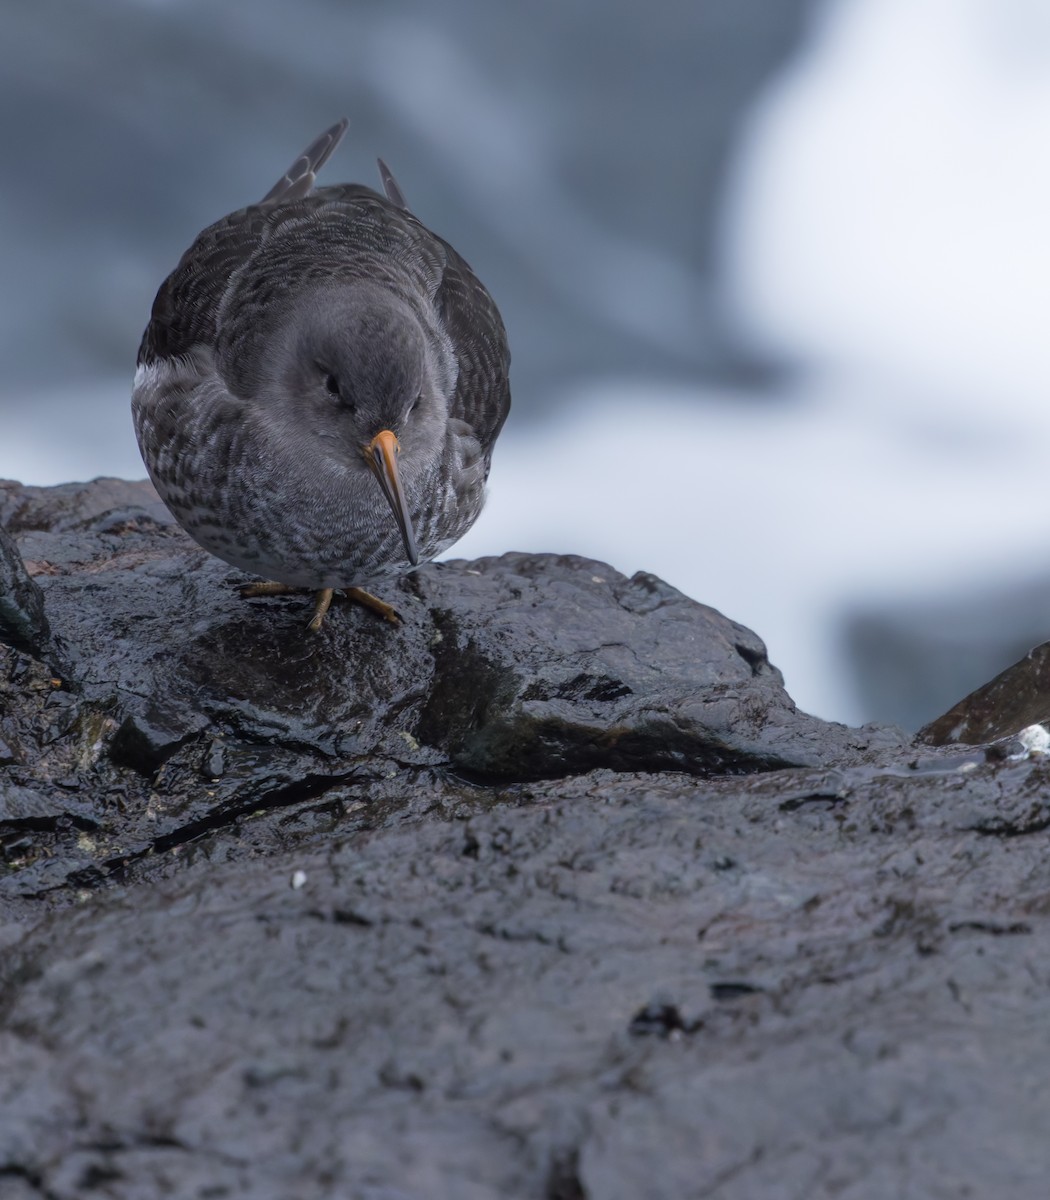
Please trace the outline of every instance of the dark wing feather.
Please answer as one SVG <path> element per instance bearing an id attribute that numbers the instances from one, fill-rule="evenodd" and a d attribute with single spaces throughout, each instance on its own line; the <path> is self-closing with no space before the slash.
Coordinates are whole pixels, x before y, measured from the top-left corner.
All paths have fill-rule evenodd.
<path id="1" fill-rule="evenodd" d="M 313 140 L 261 202 L 233 213 L 203 230 L 158 291 L 138 354 L 139 365 L 157 358 L 185 354 L 197 344 L 215 346 L 217 313 L 232 276 L 252 257 L 272 227 L 280 223 L 313 188 L 316 175 L 341 141 L 349 122 L 344 118 Z"/>
<path id="2" fill-rule="evenodd" d="M 450 245 L 435 237 L 444 247 L 447 258 L 444 275 L 435 297 L 436 305 L 457 353 L 459 374 L 449 414 L 470 424 L 489 461 L 493 444 L 507 417 L 511 403 L 509 381 L 510 354 L 505 329 L 495 302 L 468 265 Z"/>
<path id="3" fill-rule="evenodd" d="M 397 207 L 408 210 L 409 208 L 403 192 L 389 167 L 381 157 L 377 161 L 380 176 L 386 197 Z"/>
<path id="4" fill-rule="evenodd" d="M 293 163 L 286 172 L 262 199 L 261 203 L 284 202 L 302 198 L 309 195 L 315 184 L 317 175 L 341 141 L 348 125 L 348 120 L 344 117 L 314 140 Z"/>
<path id="5" fill-rule="evenodd" d="M 217 311 L 231 277 L 256 251 L 266 231 L 268 213 L 256 205 L 229 215 L 202 231 L 158 291 L 138 354 L 139 365 L 159 358 L 183 355 L 199 344 L 215 346 Z"/>

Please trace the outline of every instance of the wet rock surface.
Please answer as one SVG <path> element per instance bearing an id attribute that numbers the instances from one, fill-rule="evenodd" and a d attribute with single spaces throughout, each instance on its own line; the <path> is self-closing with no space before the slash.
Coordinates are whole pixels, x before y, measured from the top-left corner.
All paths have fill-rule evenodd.
<path id="1" fill-rule="evenodd" d="M 8 533 L 0 525 L 0 637 L 9 644 L 39 655 L 43 653 L 49 639 L 49 630 L 43 607 L 43 599 L 40 590 L 27 573 L 17 547 Z"/>
<path id="2" fill-rule="evenodd" d="M 105 481 L 76 489 L 0 489 L 4 518 L 42 598 L 50 633 L 39 646 L 0 636 L 0 1197 L 520 1197 L 1043 1196 L 1050 1155 L 1045 1135 L 1050 887 L 1045 867 L 1050 784 L 1047 756 L 922 747 L 895 729 L 831 726 L 796 711 L 756 635 L 644 574 L 627 579 L 590 560 L 526 555 L 424 568 L 387 593 L 405 618 L 399 630 L 344 604 L 311 639 L 308 599 L 240 600 L 236 575 L 192 547 L 144 486 Z"/>
<path id="3" fill-rule="evenodd" d="M 485 785 L 556 779 L 599 768 L 740 775 L 790 766 L 860 762 L 898 753 L 904 739 L 898 731 L 830 726 L 796 710 L 756 635 L 646 574 L 627 579 L 602 564 L 579 558 L 522 555 L 425 567 L 386 591 L 404 619 L 395 629 L 360 607 L 339 606 L 315 637 L 304 630 L 311 606 L 307 596 L 245 601 L 237 593 L 245 578 L 194 547 L 166 515 L 148 486 L 102 481 L 89 487 L 28 490 L 19 504 L 8 490 L 9 526 L 44 598 L 58 660 L 41 661 L 4 645 L 11 743 L 9 825 L 22 821 L 19 868 L 0 880 L 0 896 L 35 896 L 156 872 L 167 852 L 212 833 L 242 853 L 267 813 L 260 851 L 315 834 L 363 805 L 372 817 L 380 801 L 399 807 Z"/>

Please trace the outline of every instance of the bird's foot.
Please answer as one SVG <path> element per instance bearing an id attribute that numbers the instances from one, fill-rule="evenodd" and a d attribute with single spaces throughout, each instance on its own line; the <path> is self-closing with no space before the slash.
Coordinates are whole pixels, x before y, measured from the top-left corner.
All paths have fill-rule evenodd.
<path id="1" fill-rule="evenodd" d="M 290 585 L 273 582 L 260 582 L 244 585 L 240 589 L 240 595 L 244 598 L 253 598 L 261 596 L 268 596 L 301 593 L 304 589 Z"/>
<path id="2" fill-rule="evenodd" d="M 402 618 L 392 605 L 388 604 L 372 594 L 358 587 L 351 587 L 344 590 L 347 598 L 361 604 L 396 626 L 401 623 Z"/>
<path id="3" fill-rule="evenodd" d="M 350 587 L 343 590 L 348 599 L 358 602 L 389 622 L 396 625 L 401 623 L 401 617 L 393 607 L 370 593 L 358 587 Z M 249 598 L 300 593 L 306 589 L 274 582 L 259 582 L 241 587 L 240 593 L 242 597 Z M 331 587 L 317 591 L 313 614 L 307 628 L 311 632 L 318 632 L 331 605 L 335 592 Z"/>
<path id="4" fill-rule="evenodd" d="M 333 599 L 334 590 L 329 588 L 319 590 L 316 595 L 313 615 L 307 627 L 310 632 L 315 633 L 319 631 Z"/>

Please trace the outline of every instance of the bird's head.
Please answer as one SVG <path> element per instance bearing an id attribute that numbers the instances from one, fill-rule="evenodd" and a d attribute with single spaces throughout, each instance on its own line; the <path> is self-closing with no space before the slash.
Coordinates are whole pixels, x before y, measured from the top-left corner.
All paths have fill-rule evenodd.
<path id="1" fill-rule="evenodd" d="M 279 391 L 296 405 L 296 419 L 353 473 L 368 472 L 374 477 L 396 520 L 409 562 L 418 563 L 419 557 L 405 483 L 406 478 L 424 474 L 441 450 L 448 404 L 437 377 L 432 348 L 421 323 L 409 307 L 384 290 L 367 283 L 321 288 L 298 309 L 293 330 L 280 357 Z"/>

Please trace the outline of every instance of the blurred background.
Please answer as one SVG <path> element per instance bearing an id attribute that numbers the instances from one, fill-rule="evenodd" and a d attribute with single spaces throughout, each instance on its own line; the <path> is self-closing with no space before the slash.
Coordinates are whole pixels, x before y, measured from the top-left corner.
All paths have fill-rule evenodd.
<path id="1" fill-rule="evenodd" d="M 1050 9 L 1043 0 L 562 0 L 494 5 L 478 0 L 61 0 L 0 0 L 0 238 L 0 476 L 44 484 L 109 475 L 144 477 L 127 409 L 137 344 L 157 287 L 202 226 L 262 195 L 312 136 L 345 112 L 352 126 L 324 180 L 376 182 L 375 155 L 390 162 L 416 214 L 467 256 L 500 304 L 511 337 L 515 407 L 496 451 L 487 512 L 453 553 L 467 557 L 513 549 L 580 553 L 656 574 L 760 633 L 798 705 L 827 718 L 920 725 L 1050 635 Z"/>

